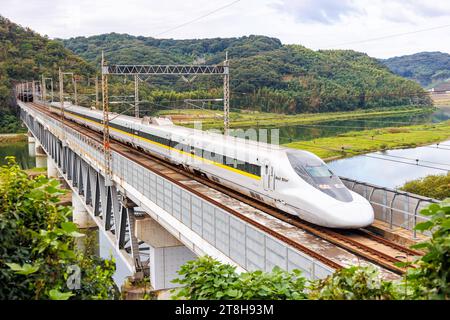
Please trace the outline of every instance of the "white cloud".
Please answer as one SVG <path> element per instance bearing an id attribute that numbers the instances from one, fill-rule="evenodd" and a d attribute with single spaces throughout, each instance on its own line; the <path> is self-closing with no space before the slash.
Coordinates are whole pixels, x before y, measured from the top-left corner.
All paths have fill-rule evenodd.
<path id="1" fill-rule="evenodd" d="M 342 17 L 352 15 L 358 15 L 363 13 L 363 10 L 357 7 L 352 0 L 342 0 L 338 1 L 332 0 L 299 0 L 295 1 L 289 0 L 280 0 L 273 4 L 273 7 L 285 14 L 291 15 L 299 22 L 314 22 L 327 24 L 331 24 L 340 21 Z"/>
<path id="2" fill-rule="evenodd" d="M 362 40 L 449 24 L 450 8 L 450 0 L 435 0 L 431 3 L 424 0 L 242 0 L 240 2 L 184 27 L 165 34 L 164 37 L 183 38 L 227 37 L 258 34 L 280 38 L 283 43 L 298 43 L 314 49 L 327 48 L 347 48 L 365 52 L 372 56 L 381 57 L 414 53 L 420 51 L 441 51 L 450 52 L 450 28 L 368 42 Z M 151 0 L 58 0 L 1 0 L 1 14 L 22 25 L 27 26 L 42 34 L 46 34 L 53 38 L 65 38 L 82 35 L 86 36 L 110 32 L 127 33 L 135 35 L 152 36 L 230 3 L 233 0 L 167 0 L 163 1 Z M 357 42 L 351 45 L 339 46 L 341 43 Z"/>

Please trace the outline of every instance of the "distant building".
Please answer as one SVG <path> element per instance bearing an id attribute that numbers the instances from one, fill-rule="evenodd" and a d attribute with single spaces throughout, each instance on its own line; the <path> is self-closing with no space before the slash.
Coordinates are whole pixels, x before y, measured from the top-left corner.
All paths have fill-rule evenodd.
<path id="1" fill-rule="evenodd" d="M 450 81 L 448 81 L 443 83 L 442 83 L 432 88 L 430 91 L 436 93 L 450 93 Z"/>

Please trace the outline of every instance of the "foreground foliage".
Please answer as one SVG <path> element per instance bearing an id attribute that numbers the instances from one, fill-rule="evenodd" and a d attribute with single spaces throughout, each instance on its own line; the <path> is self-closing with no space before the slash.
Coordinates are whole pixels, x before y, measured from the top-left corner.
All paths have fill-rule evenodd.
<path id="1" fill-rule="evenodd" d="M 375 299 L 390 300 L 396 298 L 397 292 L 395 285 L 391 282 L 382 280 L 377 269 L 373 267 L 359 267 L 355 266 L 353 267 L 345 268 L 337 271 L 332 275 L 322 280 L 314 281 L 311 284 L 311 290 L 309 296 L 310 299 L 328 300 L 364 300 Z"/>
<path id="2" fill-rule="evenodd" d="M 299 271 L 289 272 L 276 268 L 270 273 L 259 271 L 238 274 L 234 266 L 223 264 L 207 256 L 201 257 L 197 260 L 188 262 L 181 267 L 179 274 L 184 277 L 173 281 L 185 287 L 178 291 L 172 298 L 179 299 L 187 299 L 196 300 L 215 299 L 232 300 L 239 299 L 254 300 L 305 299 L 306 295 L 304 292 L 306 280 Z"/>
<path id="3" fill-rule="evenodd" d="M 429 221 L 418 224 L 416 229 L 420 231 L 427 231 L 433 233 L 430 240 L 413 246 L 413 248 L 425 250 L 426 254 L 421 259 L 417 261 L 418 267 L 409 269 L 405 281 L 411 291 L 409 298 L 420 299 L 450 299 L 450 198 L 439 204 L 433 204 L 421 211 L 421 214 L 431 218 Z"/>
<path id="4" fill-rule="evenodd" d="M 433 233 L 429 241 L 415 245 L 415 249 L 425 250 L 425 255 L 414 262 L 415 267 L 409 267 L 404 277 L 395 281 L 382 280 L 378 269 L 372 266 L 366 267 L 355 266 L 339 270 L 324 279 L 308 281 L 297 269 L 291 272 L 283 271 L 277 267 L 271 272 L 256 271 L 238 274 L 235 267 L 221 263 L 207 256 L 188 262 L 182 266 L 178 273 L 181 277 L 173 282 L 184 286 L 180 289 L 174 290 L 173 299 L 189 299 L 193 300 L 204 299 L 295 299 L 344 300 L 383 300 L 406 299 L 450 299 L 450 199 L 438 204 L 432 204 L 421 212 L 424 216 L 429 216 L 430 220 L 416 226 L 417 231 L 428 231 Z"/>
<path id="5" fill-rule="evenodd" d="M 401 187 L 401 190 L 440 200 L 442 200 L 446 198 L 450 198 L 450 172 L 446 175 L 432 175 L 405 183 L 405 185 Z"/>
<path id="6" fill-rule="evenodd" d="M 112 276 L 115 270 L 114 260 L 103 260 L 99 258 L 86 256 L 74 249 L 74 239 L 83 236 L 78 230 L 76 225 L 68 220 L 72 211 L 67 207 L 58 205 L 59 196 L 63 194 L 64 190 L 59 189 L 59 182 L 55 180 L 50 180 L 41 175 L 35 178 L 29 178 L 25 172 L 15 163 L 13 158 L 9 158 L 9 165 L 0 167 L 0 299 L 103 299 L 114 298 L 116 291 Z M 68 282 L 76 284 L 76 278 L 72 278 L 77 270 L 81 271 L 80 286 L 72 286 L 72 291 L 68 287 Z"/>

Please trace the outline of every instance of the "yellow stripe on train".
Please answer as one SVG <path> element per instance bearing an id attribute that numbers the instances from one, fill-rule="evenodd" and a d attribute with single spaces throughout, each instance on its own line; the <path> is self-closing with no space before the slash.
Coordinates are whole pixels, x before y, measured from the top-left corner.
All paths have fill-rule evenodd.
<path id="1" fill-rule="evenodd" d="M 227 165 L 210 160 L 175 148 L 170 147 L 160 143 L 135 135 L 113 127 L 109 126 L 109 129 L 115 131 L 119 133 L 124 134 L 155 145 L 164 148 L 168 150 L 175 151 L 181 154 L 184 154 L 196 159 L 201 160 L 206 163 L 211 164 L 230 171 L 252 178 L 257 180 L 261 180 L 261 177 L 241 170 L 227 166 Z M 94 124 L 99 126 L 103 126 L 97 122 L 83 117 L 72 113 L 67 111 L 65 111 L 66 114 L 70 114 L 72 116 Z"/>

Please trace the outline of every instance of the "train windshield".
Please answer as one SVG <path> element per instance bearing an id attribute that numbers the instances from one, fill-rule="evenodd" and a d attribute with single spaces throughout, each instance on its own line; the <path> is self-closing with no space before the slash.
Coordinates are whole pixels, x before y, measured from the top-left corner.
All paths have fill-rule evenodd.
<path id="1" fill-rule="evenodd" d="M 316 188 L 336 199 L 345 202 L 349 202 L 353 200 L 350 193 L 337 175 L 335 175 L 321 159 L 309 153 L 302 151 L 292 150 L 294 151 L 287 151 L 288 158 L 295 172 L 305 181 Z"/>
<path id="2" fill-rule="evenodd" d="M 315 166 L 305 166 L 305 169 L 309 175 L 310 174 L 313 177 L 328 177 L 333 175 L 333 173 L 324 163 L 323 165 Z"/>

